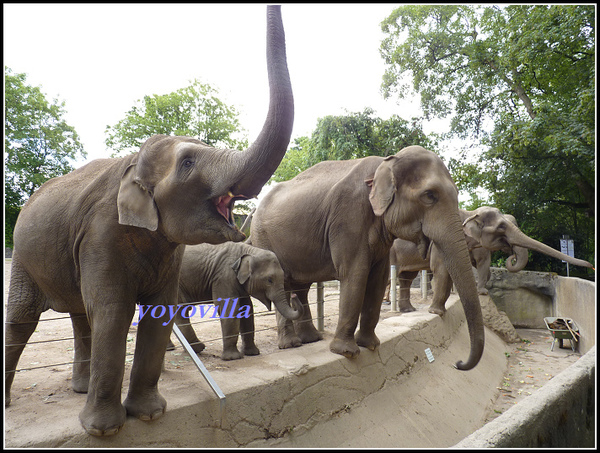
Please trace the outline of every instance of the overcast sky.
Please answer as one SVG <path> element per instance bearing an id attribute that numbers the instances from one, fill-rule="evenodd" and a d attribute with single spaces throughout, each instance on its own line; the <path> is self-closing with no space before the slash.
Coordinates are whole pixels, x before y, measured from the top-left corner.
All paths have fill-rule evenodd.
<path id="1" fill-rule="evenodd" d="M 4 64 L 17 73 L 26 73 L 29 85 L 40 86 L 49 99 L 57 98 L 66 103 L 67 121 L 79 134 L 90 159 L 109 156 L 104 144 L 106 126 L 116 124 L 135 103 L 146 95 L 169 93 L 186 86 L 196 78 L 218 89 L 221 99 L 237 108 L 250 141 L 254 140 L 261 129 L 268 107 L 268 83 L 266 71 L 266 6 L 260 4 L 4 4 Z M 384 68 L 379 49 L 383 34 L 379 25 L 398 5 L 388 4 L 283 4 L 282 15 L 286 36 L 288 63 L 295 99 L 295 119 L 293 137 L 309 136 L 320 117 L 358 111 L 371 106 L 382 119 L 394 113 L 408 120 L 419 112 L 417 103 L 403 102 L 401 108 L 395 99 L 384 101 L 379 91 Z"/>

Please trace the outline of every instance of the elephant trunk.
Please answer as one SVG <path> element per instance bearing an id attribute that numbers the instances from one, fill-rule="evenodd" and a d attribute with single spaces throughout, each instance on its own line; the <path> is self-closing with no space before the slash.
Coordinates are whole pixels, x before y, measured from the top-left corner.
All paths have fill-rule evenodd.
<path id="1" fill-rule="evenodd" d="M 294 105 L 292 89 L 286 59 L 285 36 L 281 16 L 280 6 L 267 6 L 267 61 L 270 92 L 270 102 L 266 120 L 260 133 L 256 140 L 246 151 L 234 153 L 235 157 L 231 159 L 230 168 L 226 169 L 228 176 L 224 176 L 225 180 L 236 181 L 230 190 L 234 195 L 241 195 L 248 198 L 255 197 L 277 168 L 285 153 L 291 137 L 294 115 Z"/>
<path id="2" fill-rule="evenodd" d="M 587 261 L 571 257 L 526 235 L 517 227 L 511 227 L 509 231 L 506 234 L 508 242 L 513 246 L 513 250 L 516 250 L 516 247 L 522 247 L 542 253 L 554 258 L 563 260 L 571 264 L 584 267 L 593 268 L 593 265 Z M 507 262 L 507 269 L 511 271 L 513 270 L 508 267 L 508 259 Z M 518 259 L 515 267 L 518 267 L 519 261 Z"/>
<path id="3" fill-rule="evenodd" d="M 302 316 L 303 312 L 303 308 L 301 303 L 297 298 L 296 294 L 292 294 L 289 300 L 284 291 L 277 297 L 273 298 L 273 302 L 276 308 L 283 317 L 289 320 L 297 320 Z"/>
<path id="4" fill-rule="evenodd" d="M 466 362 L 460 361 L 455 364 L 456 368 L 460 370 L 469 370 L 475 367 L 483 354 L 484 346 L 484 327 L 481 308 L 476 284 L 472 269 L 470 258 L 460 219 L 456 212 L 443 217 L 452 219 L 449 224 L 444 221 L 444 231 L 440 231 L 430 237 L 441 252 L 447 269 L 457 289 L 466 317 L 470 338 L 470 354 Z"/>
<path id="5" fill-rule="evenodd" d="M 513 246 L 513 254 L 507 258 L 505 265 L 508 271 L 513 272 L 517 272 L 524 269 L 528 261 L 528 249 L 520 246 Z"/>

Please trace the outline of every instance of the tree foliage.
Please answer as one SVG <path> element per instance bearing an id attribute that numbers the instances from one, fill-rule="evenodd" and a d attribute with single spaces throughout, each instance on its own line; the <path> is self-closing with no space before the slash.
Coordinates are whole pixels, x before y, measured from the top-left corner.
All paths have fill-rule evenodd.
<path id="1" fill-rule="evenodd" d="M 242 149 L 248 146 L 246 138 L 238 138 L 242 129 L 239 124 L 238 113 L 235 108 L 224 103 L 218 97 L 218 91 L 210 86 L 195 80 L 190 85 L 169 94 L 146 96 L 137 102 L 126 114 L 125 118 L 113 126 L 106 126 L 107 137 L 105 145 L 114 151 L 113 156 L 126 154 L 138 151 L 141 146 L 150 136 L 158 134 L 188 136 L 197 138 L 211 146 L 222 148 Z"/>
<path id="2" fill-rule="evenodd" d="M 319 162 L 326 160 L 344 160 L 355 159 L 373 155 L 378 156 L 386 156 L 397 153 L 401 149 L 409 145 L 416 144 L 432 149 L 436 148 L 436 142 L 433 137 L 429 137 L 423 132 L 421 123 L 415 119 L 410 122 L 395 115 L 386 120 L 376 117 L 374 111 L 368 107 L 361 112 L 355 112 L 340 116 L 327 116 L 318 120 L 316 128 L 310 138 L 306 137 L 296 138 L 294 144 L 287 152 L 279 167 L 273 175 L 272 180 L 278 182 L 287 180 Z"/>
<path id="3" fill-rule="evenodd" d="M 476 153 L 467 145 L 459 158 L 448 164 L 458 186 L 472 192 L 483 187 L 489 194 L 488 203 L 516 216 L 526 233 L 557 248 L 560 236 L 565 233 L 575 237 L 580 256 L 590 261 L 594 259 L 595 171 L 595 5 L 513 5 L 501 6 L 447 5 L 410 5 L 397 8 L 381 25 L 387 36 L 381 46 L 381 53 L 386 63 L 382 89 L 385 96 L 397 95 L 403 97 L 415 90 L 420 95 L 422 107 L 427 117 L 451 117 L 451 135 L 483 146 L 483 152 Z M 536 259 L 536 267 L 542 270 L 556 270 L 563 265 Z"/>
<path id="4" fill-rule="evenodd" d="M 85 158 L 86 154 L 74 128 L 68 125 L 64 119 L 65 111 L 65 104 L 56 100 L 49 102 L 39 88 L 26 84 L 26 74 L 13 73 L 10 68 L 5 67 L 5 238 L 7 245 L 12 245 L 12 234 L 18 214 L 25 201 L 48 179 L 68 173 L 73 170 L 72 164 L 79 157 Z"/>

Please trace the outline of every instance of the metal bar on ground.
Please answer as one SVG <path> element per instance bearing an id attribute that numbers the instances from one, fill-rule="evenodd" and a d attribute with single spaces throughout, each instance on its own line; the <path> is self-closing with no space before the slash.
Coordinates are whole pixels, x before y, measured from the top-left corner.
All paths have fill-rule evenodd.
<path id="1" fill-rule="evenodd" d="M 223 423 L 223 418 L 226 400 L 226 396 L 212 377 L 198 356 L 180 330 L 176 324 L 173 324 L 173 332 L 181 343 L 196 365 L 211 388 L 220 400 L 221 427 Z"/>
<path id="2" fill-rule="evenodd" d="M 391 279 L 390 284 L 390 292 L 391 312 L 398 312 L 397 295 L 397 274 L 395 265 L 391 265 L 390 275 Z"/>
<path id="3" fill-rule="evenodd" d="M 324 331 L 324 282 L 317 282 L 317 329 L 320 331 Z"/>

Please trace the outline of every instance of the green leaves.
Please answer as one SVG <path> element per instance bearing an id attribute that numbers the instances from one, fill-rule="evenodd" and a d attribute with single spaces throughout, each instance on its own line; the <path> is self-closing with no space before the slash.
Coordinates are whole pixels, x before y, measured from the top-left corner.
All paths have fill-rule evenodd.
<path id="1" fill-rule="evenodd" d="M 421 96 L 421 105 L 428 118 L 451 116 L 451 135 L 482 145 L 485 150 L 477 156 L 464 152 L 462 159 L 455 159 L 449 164 L 459 187 L 473 194 L 479 189 L 485 189 L 494 205 L 545 232 L 543 239 L 548 243 L 562 234 L 580 235 L 582 257 L 593 260 L 593 251 L 595 200 L 595 5 L 515 5 L 478 7 L 469 5 L 411 5 L 398 8 L 381 24 L 387 36 L 382 42 L 381 53 L 387 65 L 381 90 L 388 96 L 397 93 L 400 98 L 407 94 L 407 79 L 412 78 L 412 88 Z M 483 201 L 474 197 L 473 202 Z"/>
<path id="2" fill-rule="evenodd" d="M 137 152 L 146 139 L 155 134 L 190 136 L 197 138 L 211 146 L 222 148 L 244 149 L 248 146 L 246 138 L 235 138 L 241 130 L 237 112 L 234 107 L 228 106 L 217 97 L 219 91 L 195 79 L 189 86 L 168 94 L 147 96 L 140 100 L 126 113 L 126 117 L 113 126 L 107 126 L 106 130 L 107 136 L 106 145 L 115 151 L 113 156 Z"/>
<path id="3" fill-rule="evenodd" d="M 279 182 L 290 179 L 302 171 L 321 161 L 328 160 L 346 160 L 360 158 L 373 155 L 380 156 L 386 156 L 397 153 L 400 149 L 413 144 L 417 144 L 433 150 L 437 145 L 434 138 L 426 136 L 419 120 L 413 119 L 409 122 L 395 115 L 386 120 L 374 116 L 375 112 L 371 108 L 366 108 L 361 112 L 355 112 L 340 116 L 328 116 L 319 119 L 315 130 L 310 138 L 304 137 L 295 140 L 295 144 L 287 153 L 271 180 Z"/>
<path id="4" fill-rule="evenodd" d="M 48 179 L 68 173 L 73 169 L 72 164 L 78 157 L 85 157 L 86 154 L 73 127 L 69 126 L 63 118 L 65 111 L 65 103 L 54 100 L 50 103 L 38 87 L 32 87 L 26 83 L 26 74 L 15 74 L 10 68 L 5 67 L 5 225 L 7 244 L 12 244 L 12 233 L 20 207 L 36 189 Z"/>

